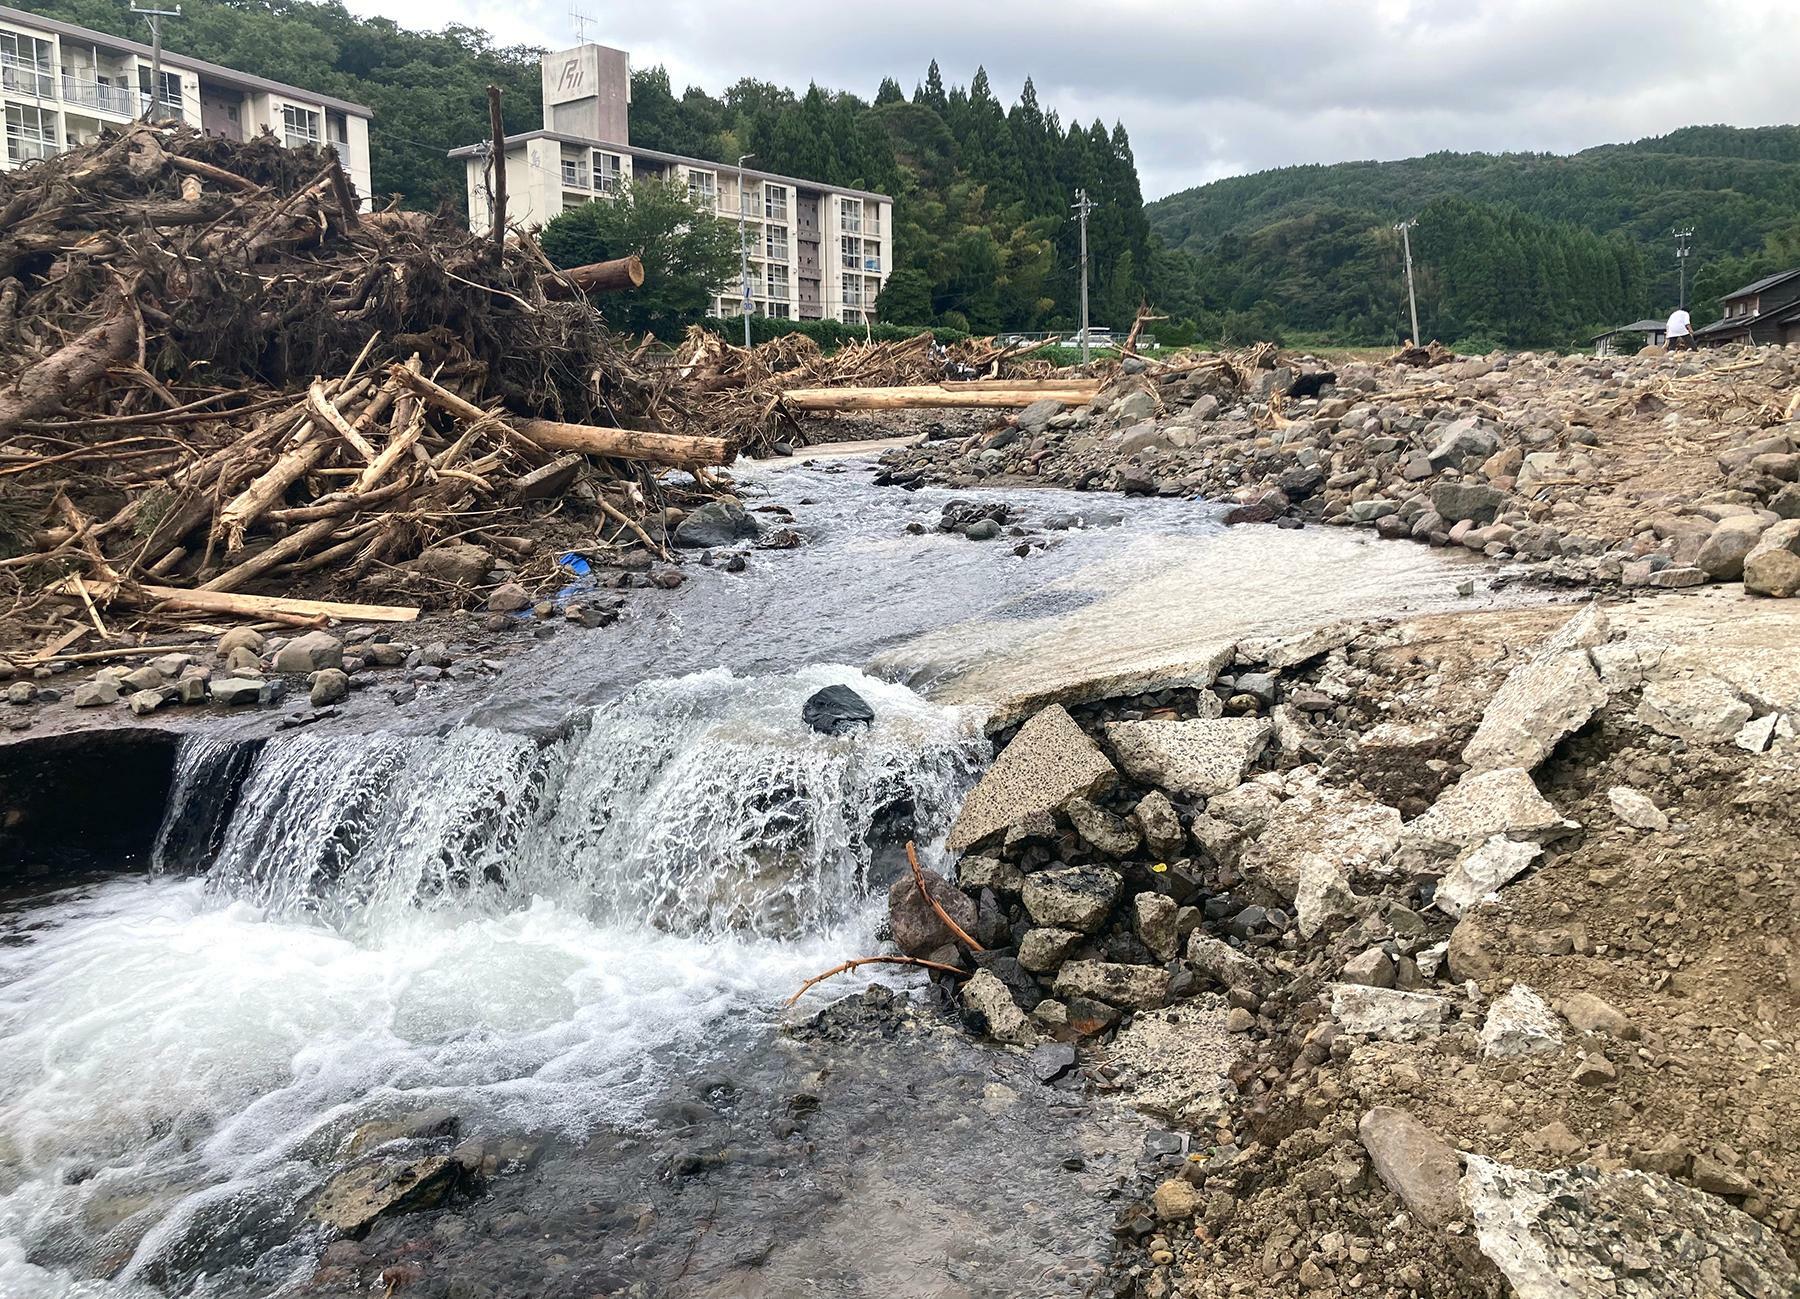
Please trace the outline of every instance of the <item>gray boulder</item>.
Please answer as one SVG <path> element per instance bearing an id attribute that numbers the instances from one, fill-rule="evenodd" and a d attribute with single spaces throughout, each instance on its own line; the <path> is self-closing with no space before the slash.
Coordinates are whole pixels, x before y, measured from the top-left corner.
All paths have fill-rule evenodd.
<path id="1" fill-rule="evenodd" d="M 1720 520 L 1698 552 L 1694 564 L 1712 580 L 1731 581 L 1742 578 L 1745 560 L 1770 525 L 1759 515 L 1747 514 L 1730 516 Z"/>
<path id="2" fill-rule="evenodd" d="M 1462 1216 L 1459 1189 L 1460 1163 L 1455 1151 L 1438 1135 L 1405 1110 L 1380 1105 L 1366 1112 L 1358 1124 L 1358 1135 L 1381 1181 L 1403 1202 L 1410 1213 L 1424 1226 L 1442 1227 Z"/>
<path id="3" fill-rule="evenodd" d="M 72 694 L 72 705 L 79 708 L 97 707 L 116 703 L 120 698 L 120 690 L 112 680 L 96 679 L 81 684 L 75 688 Z"/>
<path id="4" fill-rule="evenodd" d="M 962 987 L 961 996 L 964 1008 L 983 1023 L 989 1036 L 1000 1042 L 1016 1045 L 1027 1045 L 1036 1040 L 1036 1034 L 1004 983 L 990 971 L 984 969 L 976 972 Z"/>
<path id="5" fill-rule="evenodd" d="M 313 674 L 310 685 L 309 698 L 313 707 L 323 707 L 343 700 L 349 694 L 349 678 L 342 670 L 334 668 L 324 668 Z"/>
<path id="6" fill-rule="evenodd" d="M 762 530 L 760 523 L 736 502 L 719 500 L 707 503 L 686 516 L 675 530 L 674 541 L 677 546 L 687 548 L 705 548 L 726 546 L 759 536 Z"/>
<path id="7" fill-rule="evenodd" d="M 1800 594 L 1800 518 L 1784 520 L 1768 528 L 1744 558 L 1743 573 L 1744 585 L 1747 592 L 1780 598 L 1789 598 Z"/>
<path id="8" fill-rule="evenodd" d="M 211 696 L 214 702 L 226 706 L 268 703 L 272 697 L 272 687 L 270 682 L 260 677 L 226 677 L 213 681 L 211 685 Z"/>
<path id="9" fill-rule="evenodd" d="M 1148 1009 L 1158 1007 L 1168 998 L 1170 974 L 1160 967 L 1121 964 L 1099 961 L 1071 961 L 1061 965 L 1052 988 L 1060 998 L 1087 997 L 1115 1006 Z"/>
<path id="10" fill-rule="evenodd" d="M 422 552 L 406 566 L 412 572 L 433 581 L 459 586 L 473 586 L 483 582 L 495 563 L 492 553 L 481 546 L 464 542 L 453 542 L 434 546 Z"/>
<path id="11" fill-rule="evenodd" d="M 802 721 L 817 732 L 835 736 L 871 726 L 874 719 L 874 713 L 867 701 L 849 687 L 841 684 L 824 687 L 805 700 L 802 709 Z"/>
<path id="12" fill-rule="evenodd" d="M 1075 865 L 1037 872 L 1026 877 L 1021 898 L 1035 925 L 1090 934 L 1099 931 L 1123 892 L 1123 879 L 1116 871 L 1093 865 Z"/>
<path id="13" fill-rule="evenodd" d="M 1107 723 L 1102 731 L 1128 775 L 1145 784 L 1192 798 L 1222 794 L 1240 784 L 1272 733 L 1272 725 L 1266 718 L 1202 718 L 1186 721 L 1124 721 Z"/>
<path id="14" fill-rule="evenodd" d="M 955 934 L 920 893 L 913 875 L 908 870 L 896 878 L 889 891 L 889 919 L 895 943 L 909 956 L 925 957 L 942 947 L 959 942 Z M 931 897 L 965 933 L 973 934 L 978 918 L 976 904 L 962 891 L 932 870 L 923 870 L 922 874 Z"/>
<path id="15" fill-rule="evenodd" d="M 323 668 L 343 668 L 343 646 L 338 639 L 322 631 L 314 631 L 295 638 L 282 646 L 275 656 L 274 670 L 282 674 L 306 675 Z"/>
<path id="16" fill-rule="evenodd" d="M 1431 495 L 1431 507 L 1444 519 L 1453 523 L 1467 519 L 1477 526 L 1490 525 L 1511 499 L 1508 493 L 1489 485 L 1464 481 L 1438 483 L 1433 489 Z"/>

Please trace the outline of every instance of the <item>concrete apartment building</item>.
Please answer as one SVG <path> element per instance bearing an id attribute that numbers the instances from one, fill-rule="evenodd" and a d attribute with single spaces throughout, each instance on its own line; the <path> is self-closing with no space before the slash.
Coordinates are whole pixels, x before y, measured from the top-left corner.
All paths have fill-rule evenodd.
<path id="1" fill-rule="evenodd" d="M 121 127 L 150 108 L 152 65 L 150 46 L 0 5 L 0 99 L 4 106 L 4 145 L 0 152 L 0 170 L 8 170 L 94 140 L 105 127 Z M 369 108 L 165 51 L 162 57 L 162 85 L 156 89 L 160 115 L 180 119 L 212 135 L 241 140 L 266 128 L 287 145 L 329 144 L 336 149 L 358 194 L 366 200 L 371 190 L 368 129 L 371 116 Z"/>
<path id="2" fill-rule="evenodd" d="M 604 199 L 630 180 L 654 177 L 683 185 L 732 225 L 743 220 L 749 249 L 749 311 L 777 318 L 874 321 L 877 298 L 892 263 L 892 200 L 889 196 L 746 168 L 741 175 L 735 161 L 708 161 L 634 147 L 629 144 L 630 70 L 628 53 L 591 43 L 542 57 L 543 128 L 504 140 L 508 222 L 523 227 L 537 227 L 575 205 Z M 491 142 L 457 149 L 449 155 L 465 163 L 471 229 L 483 234 L 491 223 Z M 732 317 L 744 309 L 743 285 L 733 282 L 713 302 L 714 314 Z"/>

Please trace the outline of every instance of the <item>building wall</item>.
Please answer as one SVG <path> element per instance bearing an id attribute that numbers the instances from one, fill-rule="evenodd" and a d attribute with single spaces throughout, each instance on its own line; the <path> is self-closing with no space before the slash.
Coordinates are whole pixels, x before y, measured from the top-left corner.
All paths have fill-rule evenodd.
<path id="1" fill-rule="evenodd" d="M 48 79 L 18 66 L 0 69 L 0 101 L 5 105 L 5 137 L 0 139 L 0 171 L 22 165 L 45 153 L 93 141 L 103 129 L 121 127 L 141 114 L 144 103 L 139 91 L 150 72 L 151 58 L 112 44 L 102 35 L 79 39 L 17 21 L 0 18 L 0 32 L 44 42 L 48 47 Z M 255 91 L 206 79 L 196 70 L 180 66 L 178 54 L 165 54 L 164 71 L 171 97 L 165 101 L 164 115 L 224 135 L 228 107 L 235 104 L 244 138 L 267 124 L 283 139 L 281 104 L 294 104 L 318 115 L 321 136 L 325 135 L 326 106 L 321 102 Z M 348 176 L 366 202 L 371 187 L 367 119 L 346 113 L 342 155 Z"/>

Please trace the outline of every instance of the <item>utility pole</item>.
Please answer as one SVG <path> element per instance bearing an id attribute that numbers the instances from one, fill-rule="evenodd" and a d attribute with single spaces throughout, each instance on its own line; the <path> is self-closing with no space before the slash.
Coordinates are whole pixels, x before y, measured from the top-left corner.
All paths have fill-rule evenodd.
<path id="1" fill-rule="evenodd" d="M 152 83 L 146 116 L 146 120 L 153 121 L 157 120 L 162 88 L 162 38 L 161 19 L 182 17 L 179 5 L 172 10 L 141 8 L 134 3 L 130 8 L 131 13 L 146 17 L 152 34 Z"/>
<path id="2" fill-rule="evenodd" d="M 757 156 L 752 153 L 741 155 L 738 161 L 738 174 L 740 221 L 740 265 L 744 346 L 747 351 L 751 348 L 751 296 L 747 242 L 747 196 L 745 184 L 745 163 Z"/>
<path id="3" fill-rule="evenodd" d="M 1078 218 L 1080 235 L 1080 326 L 1082 366 L 1087 368 L 1090 358 L 1088 278 L 1087 217 L 1095 206 L 1090 200 L 1085 188 L 1076 188 L 1076 201 L 1072 206 Z"/>
<path id="4" fill-rule="evenodd" d="M 1402 234 L 1409 303 L 1412 336 L 1411 345 L 1420 346 L 1420 333 L 1415 294 L 1413 268 L 1410 253 L 1410 231 L 1417 223 L 1417 217 L 1401 221 L 1394 227 Z"/>
<path id="5" fill-rule="evenodd" d="M 1676 257 L 1678 266 L 1679 286 L 1678 307 L 1686 309 L 1686 264 L 1691 252 L 1690 242 L 1694 233 L 1692 227 L 1674 229 L 1672 233 L 1676 241 Z"/>

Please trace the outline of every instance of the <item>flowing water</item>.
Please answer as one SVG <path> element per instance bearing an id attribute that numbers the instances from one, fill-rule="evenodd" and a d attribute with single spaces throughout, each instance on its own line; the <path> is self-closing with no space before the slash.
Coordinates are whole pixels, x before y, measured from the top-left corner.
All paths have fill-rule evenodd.
<path id="1" fill-rule="evenodd" d="M 1410 547 L 1367 548 L 1337 534 L 1224 533 L 1204 507 L 1039 493 L 1023 498 L 1029 518 L 1082 510 L 1090 520 L 1032 559 L 951 536 L 906 536 L 952 494 L 872 489 L 866 464 L 749 475 L 751 489 L 791 505 L 808 546 L 755 559 L 747 576 L 708 570 L 613 632 L 562 638 L 513 661 L 489 695 L 445 704 L 438 729 L 283 735 L 260 744 L 185 740 L 152 870 L 0 902 L 0 1297 L 246 1295 L 367 1286 L 317 1267 L 326 1235 L 305 1213 L 360 1124 L 441 1107 L 510 1168 L 473 1207 L 378 1228 L 370 1245 L 431 1260 L 435 1294 L 1079 1294 L 1107 1251 L 1103 1196 L 1134 1130 L 897 1005 L 782 1034 L 780 1002 L 810 974 L 873 949 L 899 842 L 937 842 L 988 755 L 982 724 L 1009 681 L 1117 668 L 1225 636 L 1446 601 L 1466 570 Z M 825 684 L 851 684 L 877 713 L 869 732 L 828 738 L 799 723 L 802 700 Z"/>

